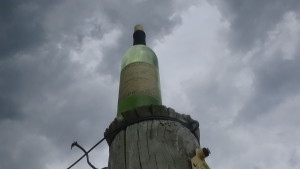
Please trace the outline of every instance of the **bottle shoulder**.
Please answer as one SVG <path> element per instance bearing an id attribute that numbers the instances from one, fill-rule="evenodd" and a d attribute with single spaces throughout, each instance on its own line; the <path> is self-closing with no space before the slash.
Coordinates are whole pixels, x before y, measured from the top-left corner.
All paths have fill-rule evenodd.
<path id="1" fill-rule="evenodd" d="M 158 60 L 156 55 L 152 49 L 144 45 L 136 45 L 132 46 L 127 50 L 122 59 L 121 69 L 122 67 L 122 69 L 129 64 L 135 62 L 146 62 L 155 65 L 158 69 Z"/>

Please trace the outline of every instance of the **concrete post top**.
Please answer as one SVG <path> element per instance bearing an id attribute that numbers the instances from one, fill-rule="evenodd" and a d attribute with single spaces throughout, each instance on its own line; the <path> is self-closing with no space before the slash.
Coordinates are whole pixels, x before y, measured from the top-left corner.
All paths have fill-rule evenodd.
<path id="1" fill-rule="evenodd" d="M 106 130 L 104 134 L 104 138 L 105 137 L 108 144 L 110 145 L 114 139 L 117 134 L 122 130 L 126 129 L 127 126 L 144 121 L 151 120 L 168 120 L 177 122 L 188 128 L 195 136 L 199 142 L 200 133 L 199 130 L 199 125 L 198 121 L 195 120 L 190 117 L 190 115 L 180 114 L 176 112 L 171 108 L 167 108 L 166 106 L 158 105 L 149 105 L 147 106 L 143 106 L 124 112 L 125 116 L 118 117 L 114 119 L 114 120 Z"/>

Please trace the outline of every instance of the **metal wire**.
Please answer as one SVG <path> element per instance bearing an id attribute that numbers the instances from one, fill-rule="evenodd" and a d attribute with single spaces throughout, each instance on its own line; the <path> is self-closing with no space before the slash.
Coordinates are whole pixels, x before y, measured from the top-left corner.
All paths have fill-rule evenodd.
<path id="1" fill-rule="evenodd" d="M 93 165 L 92 164 L 89 160 L 89 158 L 88 154 L 84 148 L 77 143 L 77 141 L 76 141 L 72 143 L 71 148 L 72 150 L 73 146 L 79 147 L 78 148 L 80 149 L 84 152 L 87 159 L 87 163 L 94 169 L 98 169 Z"/>
<path id="2" fill-rule="evenodd" d="M 91 148 L 86 152 L 87 153 L 81 156 L 81 157 L 70 166 L 66 169 L 69 169 L 71 168 L 76 164 L 83 158 L 85 158 L 83 157 L 87 155 L 86 154 L 88 154 L 90 152 L 102 142 L 106 139 L 104 138 L 103 138 L 98 142 Z"/>

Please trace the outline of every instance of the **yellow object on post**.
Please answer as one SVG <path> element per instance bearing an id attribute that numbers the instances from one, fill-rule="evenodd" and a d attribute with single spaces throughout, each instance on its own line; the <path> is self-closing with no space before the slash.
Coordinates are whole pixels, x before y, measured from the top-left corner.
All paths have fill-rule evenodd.
<path id="1" fill-rule="evenodd" d="M 208 165 L 206 164 L 205 159 L 209 154 L 210 153 L 208 149 L 205 148 L 201 149 L 197 148 L 196 150 L 196 154 L 191 160 L 192 169 L 210 169 Z"/>

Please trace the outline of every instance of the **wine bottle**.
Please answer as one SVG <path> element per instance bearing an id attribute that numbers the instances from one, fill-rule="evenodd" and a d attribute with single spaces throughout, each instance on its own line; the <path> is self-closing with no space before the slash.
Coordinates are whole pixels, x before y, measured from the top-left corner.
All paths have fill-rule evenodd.
<path id="1" fill-rule="evenodd" d="M 160 84 L 159 73 L 158 60 L 156 54 L 150 48 L 146 46 L 146 35 L 141 25 L 136 25 L 134 29 L 133 38 L 133 45 L 127 50 L 122 59 L 121 68 L 120 83 L 119 90 L 118 107 L 118 111 L 117 116 L 121 116 L 123 112 L 134 108 L 139 106 L 148 105 L 162 105 L 161 97 Z"/>

